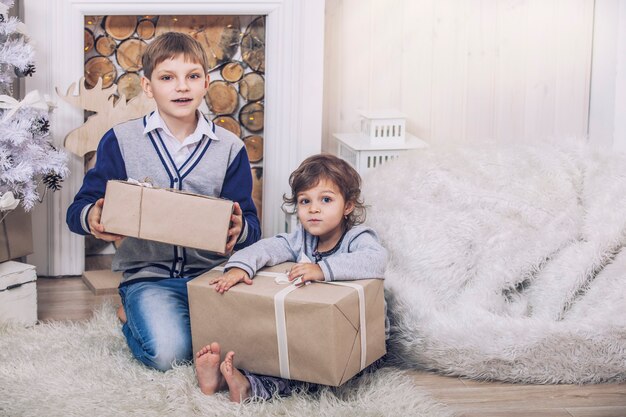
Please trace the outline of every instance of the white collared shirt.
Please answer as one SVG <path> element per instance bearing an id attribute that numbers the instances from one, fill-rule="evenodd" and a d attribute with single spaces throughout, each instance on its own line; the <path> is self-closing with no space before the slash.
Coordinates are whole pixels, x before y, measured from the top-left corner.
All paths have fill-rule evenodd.
<path id="1" fill-rule="evenodd" d="M 204 117 L 198 111 L 198 122 L 195 131 L 190 135 L 185 138 L 181 143 L 170 131 L 157 110 L 147 118 L 146 125 L 144 129 L 144 134 L 157 130 L 176 166 L 178 169 L 185 162 L 193 151 L 195 147 L 202 139 L 205 135 L 214 140 L 220 140 L 213 131 L 210 125 Z"/>

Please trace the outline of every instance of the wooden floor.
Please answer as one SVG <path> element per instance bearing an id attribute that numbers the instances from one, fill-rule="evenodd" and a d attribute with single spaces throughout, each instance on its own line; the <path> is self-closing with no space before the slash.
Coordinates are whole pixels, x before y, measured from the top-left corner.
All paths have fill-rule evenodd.
<path id="1" fill-rule="evenodd" d="M 564 385 L 530 385 L 480 382 L 459 378 L 441 376 L 424 372 L 414 372 L 416 385 L 427 391 L 435 398 L 451 407 L 465 417 L 626 417 L 626 384 L 605 384 L 580 386 Z M 39 278 L 37 282 L 38 294 L 38 311 L 40 320 L 84 320 L 89 318 L 94 307 L 105 300 L 110 300 L 119 305 L 119 295 L 93 296 L 80 278 Z"/>

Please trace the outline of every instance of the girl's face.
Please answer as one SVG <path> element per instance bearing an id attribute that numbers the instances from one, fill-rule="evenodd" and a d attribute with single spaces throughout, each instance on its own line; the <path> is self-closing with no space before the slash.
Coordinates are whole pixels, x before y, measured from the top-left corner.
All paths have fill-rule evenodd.
<path id="1" fill-rule="evenodd" d="M 313 235 L 318 237 L 323 242 L 336 236 L 339 237 L 343 231 L 342 225 L 344 217 L 353 211 L 355 205 L 351 202 L 345 202 L 344 198 L 337 186 L 333 182 L 326 179 L 321 179 L 317 185 L 307 190 L 298 193 L 297 198 L 297 212 L 298 218 L 306 231 Z"/>

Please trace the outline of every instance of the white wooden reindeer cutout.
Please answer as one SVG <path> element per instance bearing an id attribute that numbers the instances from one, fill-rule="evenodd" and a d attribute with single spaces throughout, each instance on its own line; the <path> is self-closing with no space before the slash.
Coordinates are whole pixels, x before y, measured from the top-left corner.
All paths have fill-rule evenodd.
<path id="1" fill-rule="evenodd" d="M 65 95 L 61 94 L 58 87 L 56 89 L 57 95 L 66 102 L 76 107 L 97 113 L 88 118 L 84 124 L 68 133 L 64 141 L 65 148 L 79 156 L 83 156 L 87 153 L 96 150 L 100 140 L 107 131 L 114 126 L 125 121 L 143 116 L 156 108 L 155 101 L 145 96 L 143 91 L 137 96 L 127 102 L 123 95 L 118 98 L 114 96 L 118 87 L 114 84 L 108 88 L 102 89 L 103 78 L 99 78 L 97 84 L 91 89 L 87 89 L 84 77 L 79 80 L 78 95 L 74 94 L 76 83 L 71 84 Z"/>

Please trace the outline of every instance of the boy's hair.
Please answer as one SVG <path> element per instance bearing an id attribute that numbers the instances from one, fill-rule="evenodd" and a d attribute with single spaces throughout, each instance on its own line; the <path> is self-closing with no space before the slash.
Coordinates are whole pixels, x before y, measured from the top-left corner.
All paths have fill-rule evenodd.
<path id="1" fill-rule="evenodd" d="M 142 56 L 142 64 L 145 78 L 150 79 L 154 68 L 160 63 L 168 59 L 172 59 L 183 53 L 184 60 L 202 65 L 205 75 L 209 70 L 209 62 L 205 50 L 199 42 L 189 35 L 178 32 L 166 32 L 154 39 L 147 47 Z"/>
<path id="2" fill-rule="evenodd" d="M 297 197 L 299 193 L 314 187 L 323 179 L 331 181 L 337 186 L 343 197 L 346 203 L 351 202 L 354 204 L 354 209 L 343 222 L 347 229 L 365 221 L 365 207 L 360 195 L 361 178 L 357 171 L 347 162 L 331 154 L 319 154 L 307 158 L 301 164 L 289 177 L 289 182 L 291 189 L 291 196 L 283 195 L 284 205 L 294 206 L 291 214 L 297 212 Z"/>

